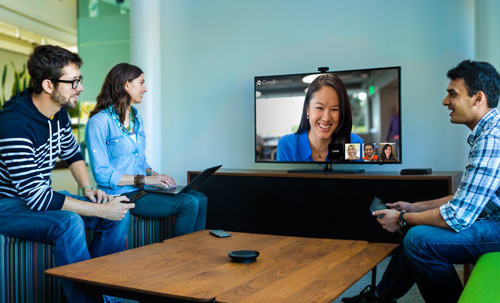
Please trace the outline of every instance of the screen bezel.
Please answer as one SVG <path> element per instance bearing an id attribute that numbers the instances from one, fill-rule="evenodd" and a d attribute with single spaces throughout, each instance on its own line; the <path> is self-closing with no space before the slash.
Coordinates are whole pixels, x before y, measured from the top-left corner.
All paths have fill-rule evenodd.
<path id="1" fill-rule="evenodd" d="M 307 164 L 350 165 L 360 165 L 375 164 L 379 165 L 392 164 L 403 164 L 403 148 L 402 122 L 401 118 L 402 114 L 401 105 L 401 88 L 402 84 L 401 77 L 401 66 L 389 66 L 387 67 L 364 68 L 356 69 L 352 69 L 329 71 L 324 72 L 324 70 L 306 73 L 282 74 L 278 75 L 256 76 L 254 78 L 254 135 L 254 162 L 257 163 L 280 164 Z M 338 162 L 334 161 L 280 161 L 274 160 L 275 161 L 259 160 L 256 153 L 257 147 L 257 80 L 263 78 L 301 76 L 315 74 L 332 73 L 330 74 L 343 73 L 382 70 L 387 70 L 389 69 L 396 69 L 397 71 L 398 86 L 397 90 L 398 96 L 398 100 L 399 138 L 399 154 L 398 161 L 342 161 Z"/>

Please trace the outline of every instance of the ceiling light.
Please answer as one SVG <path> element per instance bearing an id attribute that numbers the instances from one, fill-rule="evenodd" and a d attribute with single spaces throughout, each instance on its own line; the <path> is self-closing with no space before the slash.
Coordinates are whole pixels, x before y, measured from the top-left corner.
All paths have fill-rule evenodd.
<path id="1" fill-rule="evenodd" d="M 362 101 L 366 100 L 367 98 L 367 93 L 365 92 L 359 92 L 358 95 L 358 99 Z"/>
<path id="2" fill-rule="evenodd" d="M 305 83 L 309 84 L 313 82 L 320 74 L 310 74 L 312 75 L 308 75 L 302 78 L 302 81 Z"/>

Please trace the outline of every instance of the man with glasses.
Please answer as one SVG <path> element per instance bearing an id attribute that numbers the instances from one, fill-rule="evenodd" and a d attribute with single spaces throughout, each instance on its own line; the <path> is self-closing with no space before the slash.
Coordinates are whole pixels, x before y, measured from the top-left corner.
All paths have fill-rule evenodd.
<path id="1" fill-rule="evenodd" d="M 128 211 L 134 204 L 121 203 L 126 197 L 113 197 L 92 188 L 79 146 L 73 135 L 67 109 L 72 109 L 76 107 L 79 95 L 83 90 L 80 68 L 82 61 L 78 55 L 60 47 L 45 45 L 35 48 L 28 61 L 28 68 L 32 86 L 5 103 L 4 108 L 0 115 L 0 233 L 12 237 L 51 244 L 54 248 L 55 262 L 57 266 L 68 264 L 124 250 L 129 218 Z M 50 175 L 57 158 L 66 161 L 73 176 L 83 192 L 84 198 L 67 193 L 52 191 Z M 69 302 L 97 302 L 103 299 L 76 289 L 70 281 L 63 281 L 63 290 Z M 85 228 L 93 228 L 94 236 L 92 244 L 87 248 L 85 236 Z"/>

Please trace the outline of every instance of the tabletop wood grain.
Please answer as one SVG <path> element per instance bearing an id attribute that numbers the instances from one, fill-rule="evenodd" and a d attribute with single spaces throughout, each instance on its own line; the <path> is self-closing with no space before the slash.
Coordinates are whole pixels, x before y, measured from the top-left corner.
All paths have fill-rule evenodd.
<path id="1" fill-rule="evenodd" d="M 89 285 L 97 285 L 105 288 L 169 298 L 177 298 L 200 301 L 209 301 L 215 298 L 217 302 L 330 302 L 340 295 L 384 259 L 398 245 L 383 243 L 371 243 L 363 241 L 307 238 L 231 232 L 232 236 L 228 238 L 215 238 L 206 230 L 167 240 L 163 242 L 81 262 L 46 270 L 47 275 L 70 280 Z M 236 250 L 256 250 L 260 252 L 257 261 L 249 264 L 232 262 L 227 254 Z"/>

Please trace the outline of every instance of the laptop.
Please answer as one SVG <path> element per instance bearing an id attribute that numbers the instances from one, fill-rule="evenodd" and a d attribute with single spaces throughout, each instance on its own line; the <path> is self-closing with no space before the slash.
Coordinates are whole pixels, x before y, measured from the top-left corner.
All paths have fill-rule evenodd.
<path id="1" fill-rule="evenodd" d="M 201 174 L 197 176 L 187 185 L 178 185 L 174 188 L 170 188 L 162 187 L 151 185 L 147 185 L 144 187 L 144 191 L 151 193 L 163 194 L 168 195 L 177 195 L 183 193 L 185 193 L 190 190 L 194 190 L 198 188 L 213 175 L 213 173 L 217 171 L 222 165 L 218 165 L 210 168 L 205 169 Z"/>

